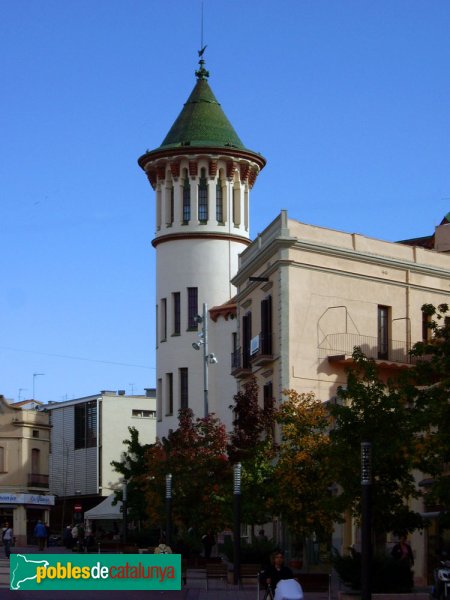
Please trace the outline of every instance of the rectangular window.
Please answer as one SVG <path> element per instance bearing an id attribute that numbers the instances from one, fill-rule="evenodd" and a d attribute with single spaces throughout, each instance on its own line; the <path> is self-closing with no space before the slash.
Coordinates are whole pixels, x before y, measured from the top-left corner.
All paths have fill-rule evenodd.
<path id="1" fill-rule="evenodd" d="M 172 294 L 173 300 L 173 335 L 179 335 L 181 327 L 181 313 L 180 292 L 176 292 Z"/>
<path id="2" fill-rule="evenodd" d="M 1 446 L 0 447 L 0 472 L 6 472 L 6 465 L 5 452 L 5 448 Z"/>
<path id="3" fill-rule="evenodd" d="M 33 448 L 31 451 L 31 473 L 34 474 L 39 474 L 40 472 L 40 450 L 38 449 Z"/>
<path id="4" fill-rule="evenodd" d="M 168 416 L 173 415 L 173 373 L 166 373 L 166 415 Z"/>
<path id="5" fill-rule="evenodd" d="M 431 331 L 432 331 L 429 327 L 430 320 L 430 316 L 423 312 L 422 313 L 422 341 L 424 342 L 428 342 L 431 338 Z"/>
<path id="6" fill-rule="evenodd" d="M 268 296 L 266 299 L 262 300 L 261 305 L 261 338 L 260 342 L 261 352 L 262 355 L 272 355 L 272 297 Z"/>
<path id="7" fill-rule="evenodd" d="M 208 189 L 207 180 L 205 174 L 205 170 L 203 167 L 201 170 L 201 176 L 199 181 L 198 194 L 198 218 L 201 223 L 206 223 L 208 220 Z"/>
<path id="8" fill-rule="evenodd" d="M 378 359 L 388 359 L 389 351 L 389 307 L 385 306 L 378 306 Z"/>
<path id="9" fill-rule="evenodd" d="M 133 409 L 132 412 L 132 417 L 135 418 L 140 418 L 155 419 L 156 417 L 156 411 L 151 410 L 147 410 Z"/>
<path id="10" fill-rule="evenodd" d="M 163 393 L 162 384 L 162 379 L 158 379 L 157 382 L 156 398 L 157 402 L 157 417 L 158 421 L 162 421 L 162 416 L 163 412 L 162 405 L 162 391 Z"/>
<path id="11" fill-rule="evenodd" d="M 247 314 L 243 316 L 242 323 L 242 367 L 246 369 L 250 368 L 250 342 L 252 335 L 252 316 L 250 311 Z"/>
<path id="12" fill-rule="evenodd" d="M 198 330 L 198 324 L 196 318 L 198 314 L 198 288 L 194 287 L 187 288 L 188 296 L 188 330 Z"/>
<path id="13" fill-rule="evenodd" d="M 180 409 L 184 409 L 188 408 L 188 368 L 179 368 L 179 379 Z"/>
<path id="14" fill-rule="evenodd" d="M 32 437 L 35 438 L 39 438 L 39 430 L 32 430 Z"/>
<path id="15" fill-rule="evenodd" d="M 186 171 L 186 175 L 184 179 L 183 188 L 183 223 L 188 224 L 190 220 L 191 216 L 190 195 L 190 185 L 188 177 Z"/>
<path id="16" fill-rule="evenodd" d="M 170 225 L 172 225 L 174 221 L 174 188 L 173 185 L 170 189 L 170 209 L 169 207 L 170 213 Z"/>
<path id="17" fill-rule="evenodd" d="M 166 341 L 167 337 L 167 301 L 164 297 L 161 301 L 161 334 L 160 341 Z"/>
<path id="18" fill-rule="evenodd" d="M 97 409 L 96 400 L 85 403 L 76 405 L 74 408 L 74 441 L 75 449 L 87 448 L 96 446 L 97 436 L 97 432 L 96 428 L 97 424 Z"/>
<path id="19" fill-rule="evenodd" d="M 220 180 L 217 181 L 216 190 L 216 218 L 217 222 L 221 224 L 224 222 L 223 215 L 223 192 L 221 182 Z"/>

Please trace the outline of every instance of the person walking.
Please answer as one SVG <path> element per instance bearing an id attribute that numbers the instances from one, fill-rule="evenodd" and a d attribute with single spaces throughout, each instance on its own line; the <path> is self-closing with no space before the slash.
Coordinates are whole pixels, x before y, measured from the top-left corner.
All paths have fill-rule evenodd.
<path id="1" fill-rule="evenodd" d="M 10 557 L 10 550 L 13 539 L 13 531 L 8 522 L 5 522 L 4 529 L 2 535 L 2 540 L 4 545 L 5 557 L 8 558 Z"/>
<path id="2" fill-rule="evenodd" d="M 41 551 L 44 549 L 46 540 L 47 538 L 47 530 L 45 526 L 42 522 L 43 521 L 39 520 L 36 525 L 34 529 L 34 536 L 37 538 L 39 550 Z"/>

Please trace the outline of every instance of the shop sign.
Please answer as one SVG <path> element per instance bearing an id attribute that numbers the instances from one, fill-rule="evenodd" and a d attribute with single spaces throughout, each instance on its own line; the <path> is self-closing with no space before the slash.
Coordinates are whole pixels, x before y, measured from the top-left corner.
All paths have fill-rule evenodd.
<path id="1" fill-rule="evenodd" d="M 0 504 L 25 504 L 45 506 L 55 506 L 55 496 L 51 495 L 23 494 L 5 493 L 0 495 Z"/>

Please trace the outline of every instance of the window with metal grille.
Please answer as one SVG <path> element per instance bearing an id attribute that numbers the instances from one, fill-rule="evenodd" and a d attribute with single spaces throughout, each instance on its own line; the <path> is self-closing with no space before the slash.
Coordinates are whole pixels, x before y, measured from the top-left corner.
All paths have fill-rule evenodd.
<path id="1" fill-rule="evenodd" d="M 206 223 L 208 220 L 208 189 L 207 180 L 205 174 L 205 170 L 206 169 L 202 168 L 199 182 L 198 193 L 198 218 L 201 223 Z"/>
<path id="2" fill-rule="evenodd" d="M 189 287 L 191 288 L 187 288 L 188 296 L 188 330 L 198 330 L 198 324 L 196 318 L 198 314 L 198 288 L 194 287 Z"/>
<path id="3" fill-rule="evenodd" d="M 180 305 L 180 292 L 176 292 L 172 294 L 173 298 L 173 335 L 179 335 L 180 333 L 181 324 Z"/>
<path id="4" fill-rule="evenodd" d="M 187 170 L 185 170 L 185 175 L 183 185 L 183 223 L 186 224 L 190 221 L 191 215 L 191 192 L 189 180 Z"/>
<path id="5" fill-rule="evenodd" d="M 180 403 L 180 409 L 188 408 L 188 368 L 179 368 L 179 381 Z"/>

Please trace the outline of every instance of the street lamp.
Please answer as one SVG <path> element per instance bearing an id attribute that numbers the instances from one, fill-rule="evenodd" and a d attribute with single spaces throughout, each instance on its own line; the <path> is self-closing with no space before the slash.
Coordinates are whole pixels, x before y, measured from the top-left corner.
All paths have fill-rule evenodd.
<path id="1" fill-rule="evenodd" d="M 165 481 L 166 485 L 165 491 L 166 507 L 166 539 L 165 543 L 169 546 L 171 545 L 172 523 L 172 509 L 171 505 L 172 501 L 172 474 L 170 473 L 166 475 Z"/>
<path id="2" fill-rule="evenodd" d="M 361 442 L 361 484 L 362 488 L 361 511 L 361 600 L 371 600 L 371 567 L 372 557 L 371 534 L 371 522 L 372 518 L 371 511 L 372 465 L 372 446 L 370 442 Z"/>
<path id="3" fill-rule="evenodd" d="M 42 373 L 34 373 L 33 376 L 33 400 L 35 400 L 35 378 L 39 376 L 43 376 L 46 374 Z"/>
<path id="4" fill-rule="evenodd" d="M 217 364 L 217 360 L 216 356 L 208 351 L 208 339 L 207 316 L 207 304 L 203 302 L 203 312 L 202 316 L 198 315 L 196 318 L 197 323 L 202 323 L 202 330 L 199 342 L 192 343 L 192 347 L 196 350 L 200 350 L 203 346 L 203 368 L 204 390 L 204 417 L 206 418 L 209 413 L 209 381 L 208 372 L 209 364 Z"/>
<path id="5" fill-rule="evenodd" d="M 123 511 L 122 515 L 123 521 L 122 520 L 123 528 L 123 544 L 125 545 L 127 541 L 128 517 L 128 509 L 127 502 L 128 496 L 127 492 L 128 492 L 127 485 L 128 487 L 128 482 L 124 480 L 122 491 L 122 511 Z"/>
<path id="6" fill-rule="evenodd" d="M 234 464 L 234 487 L 233 491 L 234 507 L 234 529 L 233 533 L 234 561 L 233 572 L 234 570 L 234 583 L 236 586 L 239 582 L 240 568 L 240 549 L 241 505 L 241 463 Z"/>

